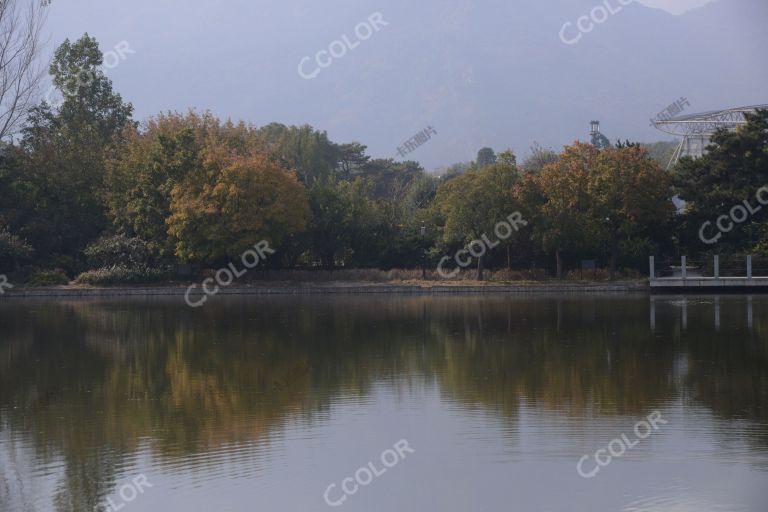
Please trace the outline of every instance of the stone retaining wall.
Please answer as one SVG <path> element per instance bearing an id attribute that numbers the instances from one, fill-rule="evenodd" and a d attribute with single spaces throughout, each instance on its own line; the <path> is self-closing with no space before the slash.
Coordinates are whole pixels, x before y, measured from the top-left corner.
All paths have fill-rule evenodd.
<path id="1" fill-rule="evenodd" d="M 648 283 L 627 282 L 623 283 L 588 284 L 565 284 L 551 283 L 508 285 L 437 285 L 431 286 L 378 284 L 340 285 L 283 285 L 221 288 L 216 295 L 295 295 L 318 294 L 422 294 L 426 295 L 473 294 L 518 294 L 551 293 L 569 294 L 649 292 Z M 126 296 L 183 296 L 188 286 L 169 286 L 167 287 L 109 287 L 91 288 L 69 287 L 35 288 L 18 288 L 6 291 L 0 296 L 0 300 L 16 298 L 39 297 L 103 297 Z"/>

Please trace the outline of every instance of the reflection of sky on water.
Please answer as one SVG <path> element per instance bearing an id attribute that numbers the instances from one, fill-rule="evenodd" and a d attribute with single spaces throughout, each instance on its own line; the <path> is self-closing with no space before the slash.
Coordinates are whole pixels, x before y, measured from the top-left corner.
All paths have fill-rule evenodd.
<path id="1" fill-rule="evenodd" d="M 758 510 L 768 499 L 768 426 L 765 395 L 767 298 L 753 297 L 753 328 L 747 328 L 746 297 L 721 297 L 721 333 L 713 329 L 713 301 L 706 298 L 685 302 L 689 324 L 683 330 L 680 299 L 655 299 L 656 328 L 649 328 L 650 300 L 644 296 L 599 298 L 429 298 L 248 301 L 229 299 L 217 302 L 201 318 L 172 303 L 75 303 L 64 306 L 0 305 L 4 336 L 0 337 L 0 508 L 4 510 L 77 510 L 84 505 L 119 501 L 118 490 L 138 474 L 146 474 L 153 487 L 122 510 L 326 510 L 322 494 L 403 438 L 417 451 L 345 502 L 344 510 L 497 510 L 512 504 L 522 510 Z M 656 409 L 669 423 L 587 481 L 575 472 L 578 459 L 604 447 Z"/>

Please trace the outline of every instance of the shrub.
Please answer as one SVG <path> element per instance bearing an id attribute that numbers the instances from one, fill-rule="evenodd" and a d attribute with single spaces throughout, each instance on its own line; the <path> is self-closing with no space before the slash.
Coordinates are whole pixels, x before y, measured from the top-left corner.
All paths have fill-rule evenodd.
<path id="1" fill-rule="evenodd" d="M 41 270 L 31 273 L 26 280 L 26 284 L 29 286 L 38 287 L 64 285 L 69 284 L 69 278 L 63 270 L 59 269 L 52 270 Z"/>
<path id="2" fill-rule="evenodd" d="M 760 257 L 768 257 L 768 229 L 766 229 L 766 237 L 761 241 L 757 244 L 751 252 Z"/>
<path id="3" fill-rule="evenodd" d="M 593 269 L 581 271 L 577 269 L 569 271 L 566 275 L 564 280 L 573 281 L 577 281 L 581 280 L 588 281 L 610 281 L 611 277 L 610 269 L 606 268 L 599 268 L 597 269 Z M 634 269 L 622 268 L 624 269 L 617 269 L 615 276 L 616 279 L 623 279 L 638 280 L 644 278 L 641 273 Z"/>
<path id="4" fill-rule="evenodd" d="M 31 246 L 25 241 L 14 235 L 4 228 L 0 228 L 0 266 L 9 266 L 13 267 L 18 260 L 25 260 L 31 257 L 33 250 Z"/>
<path id="5" fill-rule="evenodd" d="M 394 282 L 417 281 L 422 279 L 422 273 L 421 269 L 392 269 L 388 270 L 374 269 L 338 269 L 331 271 L 321 269 L 307 270 L 265 270 L 250 272 L 242 279 L 248 281 L 262 281 L 273 282 L 277 281 L 298 282 Z M 547 280 L 547 272 L 542 269 L 509 270 L 505 269 L 493 270 L 486 269 L 485 280 L 491 282 L 532 281 Z M 474 267 L 462 270 L 452 278 L 441 277 L 433 266 L 427 266 L 426 276 L 429 281 L 449 282 L 456 281 L 475 281 L 478 273 Z"/>
<path id="6" fill-rule="evenodd" d="M 66 273 L 69 276 L 74 276 L 90 267 L 85 266 L 81 258 L 76 258 L 70 255 L 55 253 L 53 253 L 46 257 L 44 263 L 47 268 L 59 269 Z"/>
<path id="7" fill-rule="evenodd" d="M 149 265 L 151 261 L 151 253 L 146 242 L 139 238 L 130 238 L 123 235 L 114 235 L 116 236 L 104 237 L 89 245 L 84 251 L 92 267 L 99 268 L 104 268 L 116 266 L 137 267 L 145 267 Z"/>
<path id="8" fill-rule="evenodd" d="M 113 265 L 81 273 L 76 280 L 79 284 L 102 285 L 125 284 L 142 284 L 161 281 L 169 279 L 170 275 L 168 270 L 141 266 L 130 267 L 126 265 Z"/>

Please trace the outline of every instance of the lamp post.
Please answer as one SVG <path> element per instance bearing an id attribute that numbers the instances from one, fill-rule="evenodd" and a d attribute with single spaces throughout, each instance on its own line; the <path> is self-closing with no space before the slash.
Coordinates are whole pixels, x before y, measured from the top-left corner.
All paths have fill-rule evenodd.
<path id="1" fill-rule="evenodd" d="M 426 230 L 425 222 L 423 220 L 420 230 L 422 255 L 421 253 L 422 280 L 426 280 L 425 256 L 425 249 L 424 242 L 425 238 Z"/>

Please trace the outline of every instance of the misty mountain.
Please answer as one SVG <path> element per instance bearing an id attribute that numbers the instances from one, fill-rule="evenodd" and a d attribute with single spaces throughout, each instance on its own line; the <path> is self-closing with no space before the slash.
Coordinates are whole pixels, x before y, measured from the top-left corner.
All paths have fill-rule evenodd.
<path id="1" fill-rule="evenodd" d="M 678 17 L 634 3 L 623 7 L 619 0 L 605 0 L 613 13 L 574 44 L 564 44 L 559 34 L 565 22 L 572 22 L 566 33 L 571 40 L 579 34 L 575 21 L 601 3 L 596 0 L 449 0 L 424 2 L 340 0 L 332 4 L 301 0 L 276 5 L 263 1 L 232 0 L 225 2 L 137 0 L 129 3 L 55 2 L 50 11 L 51 44 L 88 33 L 97 37 L 106 51 L 124 39 L 135 52 L 108 73 L 123 96 L 134 103 L 139 119 L 166 110 L 209 109 L 219 116 L 244 119 L 259 126 L 274 121 L 290 124 L 312 123 L 338 142 L 361 141 L 375 157 L 396 157 L 397 147 L 429 125 L 439 133 L 408 156 L 430 168 L 473 159 L 479 147 L 511 148 L 521 156 L 534 141 L 556 149 L 577 139 L 588 140 L 589 120 L 599 119 L 607 137 L 653 142 L 670 138 L 649 126 L 649 119 L 683 96 L 690 102 L 689 112 L 768 102 L 765 88 L 753 85 L 768 83 L 768 66 L 763 52 L 768 45 L 768 3 L 763 0 L 720 0 Z M 306 70 L 315 70 L 315 55 L 345 34 L 354 47 L 309 81 L 299 76 L 298 65 L 306 56 Z M 379 11 L 386 24 L 365 41 L 357 40 L 354 27 Z"/>

